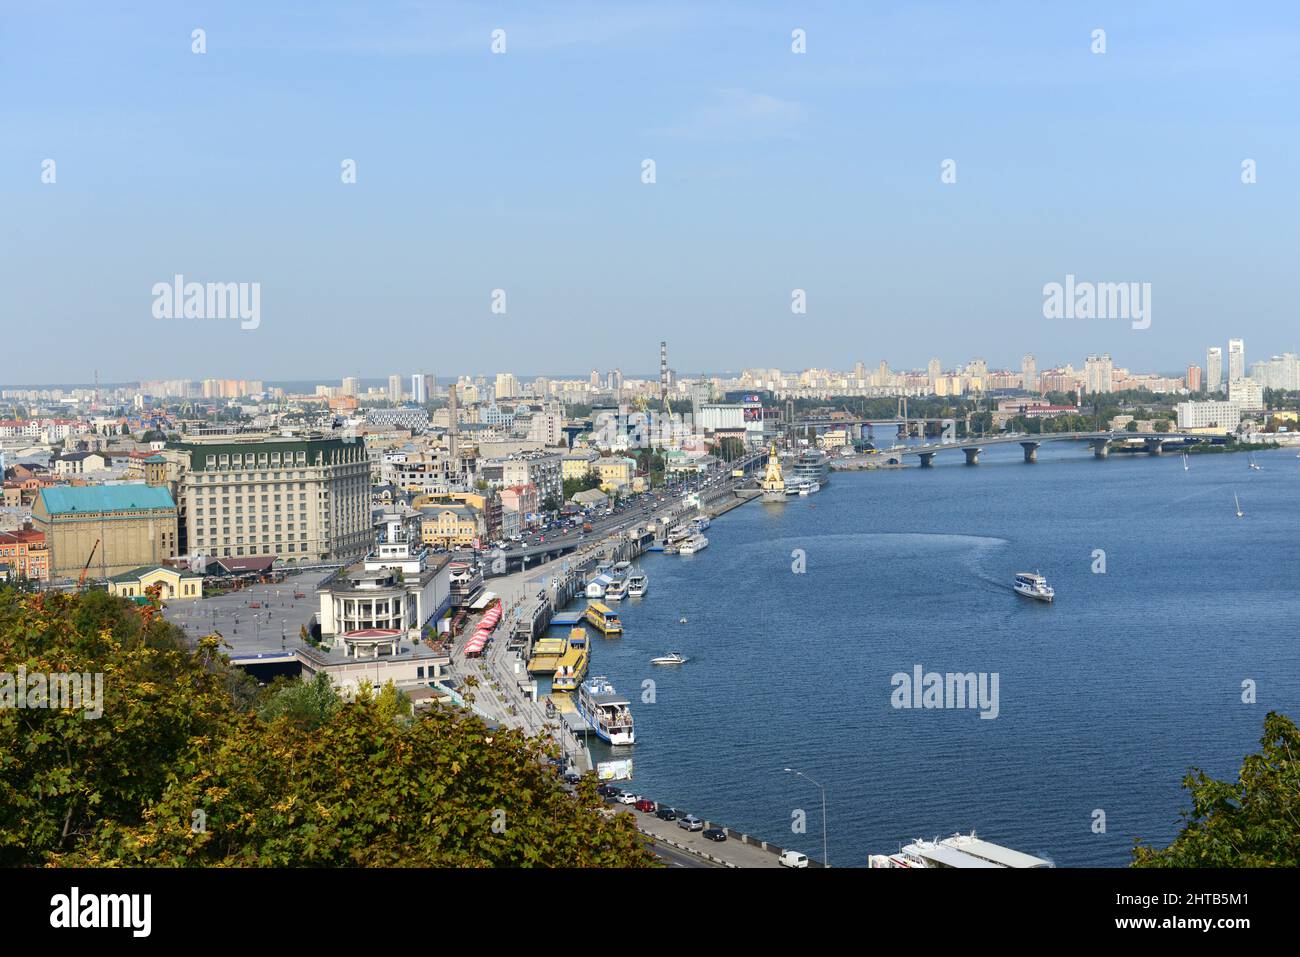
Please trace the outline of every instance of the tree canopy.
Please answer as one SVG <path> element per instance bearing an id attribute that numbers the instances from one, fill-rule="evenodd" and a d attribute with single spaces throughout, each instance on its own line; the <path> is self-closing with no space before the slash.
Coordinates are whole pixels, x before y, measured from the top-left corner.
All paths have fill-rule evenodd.
<path id="1" fill-rule="evenodd" d="M 1158 850 L 1135 843 L 1132 864 L 1136 867 L 1300 867 L 1300 732 L 1289 718 L 1272 711 L 1265 718 L 1260 751 L 1245 757 L 1236 781 L 1215 780 L 1196 767 L 1183 779 L 1183 786 L 1192 796 L 1192 808 L 1181 812 L 1185 825 L 1170 846 Z"/>
<path id="2" fill-rule="evenodd" d="M 259 688 L 221 653 L 219 637 L 204 638 L 191 650 L 177 628 L 162 620 L 156 600 L 142 608 L 97 591 L 75 596 L 0 590 L 0 658 L 8 672 L 103 674 L 103 716 L 93 719 L 82 710 L 0 707 L 0 866 L 654 866 L 629 815 L 606 818 L 589 775 L 571 795 L 546 761 L 548 745 L 517 730 L 492 729 L 466 711 L 436 708 L 412 716 L 409 701 L 390 685 L 341 702 L 327 679 Z"/>

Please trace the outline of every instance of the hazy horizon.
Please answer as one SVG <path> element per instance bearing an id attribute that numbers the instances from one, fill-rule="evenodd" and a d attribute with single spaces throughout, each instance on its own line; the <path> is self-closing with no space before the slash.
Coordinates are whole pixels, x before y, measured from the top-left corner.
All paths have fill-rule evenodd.
<path id="1" fill-rule="evenodd" d="M 1300 142 L 1295 120 L 1300 11 L 1276 2 L 1238 10 L 1200 1 L 1162 10 L 1113 2 L 1072 9 L 1016 1 L 989 8 L 928 1 L 900 9 L 732 3 L 419 4 L 368 6 L 269 2 L 249 9 L 143 3 L 115 12 L 87 3 L 12 8 L 0 44 L 0 77 L 10 91 L 0 168 L 6 331 L 17 344 L 0 376 L 35 382 L 221 377 L 303 382 L 314 370 L 432 372 L 644 365 L 657 376 L 658 341 L 668 339 L 674 369 L 852 367 L 922 368 L 936 354 L 948 369 L 978 356 L 1013 370 L 1027 351 L 1045 368 L 1104 352 L 1133 371 L 1182 370 L 1231 337 L 1245 338 L 1248 362 L 1300 347 L 1292 331 L 1300 297 L 1293 280 Z M 1043 286 L 1070 276 L 1099 283 L 1151 283 L 1151 322 L 1044 319 Z M 155 319 L 153 287 L 179 274 L 196 283 L 260 283 L 257 328 L 226 319 Z M 806 290 L 807 314 L 791 313 L 792 291 Z M 494 289 L 506 291 L 506 314 L 490 311 Z M 791 52 L 794 29 L 806 30 L 806 53 Z M 492 53 L 492 31 L 505 30 L 506 53 Z M 193 30 L 205 30 L 206 53 L 192 53 Z M 655 160 L 655 183 L 642 183 L 643 160 Z M 1244 161 L 1256 163 L 1257 183 L 1242 183 Z M 944 161 L 955 160 L 955 183 L 941 181 Z M 1106 52 L 1091 52 L 1097 28 L 1105 30 Z M 342 182 L 346 160 L 356 162 L 356 183 Z"/>

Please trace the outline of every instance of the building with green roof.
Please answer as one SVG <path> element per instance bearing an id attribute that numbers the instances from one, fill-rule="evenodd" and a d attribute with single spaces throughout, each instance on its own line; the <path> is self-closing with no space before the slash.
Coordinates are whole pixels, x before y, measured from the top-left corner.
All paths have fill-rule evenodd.
<path id="1" fill-rule="evenodd" d="M 166 488 L 137 483 L 83 486 L 54 486 L 41 489 L 32 511 L 33 526 L 45 534 L 49 553 L 51 579 L 78 578 L 89 560 L 88 577 L 99 581 L 147 565 L 158 565 L 176 554 L 178 527 L 177 509 L 171 494 Z"/>

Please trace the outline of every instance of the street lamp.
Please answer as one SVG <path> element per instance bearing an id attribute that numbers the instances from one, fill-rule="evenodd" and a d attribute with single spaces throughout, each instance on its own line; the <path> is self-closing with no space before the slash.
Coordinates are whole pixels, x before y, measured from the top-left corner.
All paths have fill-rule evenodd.
<path id="1" fill-rule="evenodd" d="M 829 869 L 827 837 L 826 826 L 826 810 L 825 789 L 821 784 L 802 772 L 788 767 L 781 769 L 787 773 L 792 773 L 808 780 L 815 785 L 821 790 L 822 800 L 823 824 L 823 866 Z"/>

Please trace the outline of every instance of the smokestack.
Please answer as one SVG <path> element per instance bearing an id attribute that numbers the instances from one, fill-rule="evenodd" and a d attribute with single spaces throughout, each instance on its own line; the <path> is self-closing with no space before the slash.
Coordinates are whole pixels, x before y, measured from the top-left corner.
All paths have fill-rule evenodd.
<path id="1" fill-rule="evenodd" d="M 660 346 L 660 377 L 661 401 L 665 401 L 668 389 L 668 379 L 667 346 L 666 341 L 661 341 Z"/>

